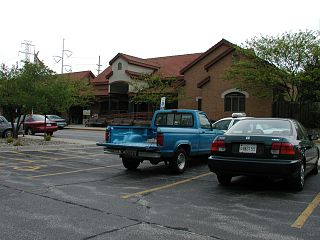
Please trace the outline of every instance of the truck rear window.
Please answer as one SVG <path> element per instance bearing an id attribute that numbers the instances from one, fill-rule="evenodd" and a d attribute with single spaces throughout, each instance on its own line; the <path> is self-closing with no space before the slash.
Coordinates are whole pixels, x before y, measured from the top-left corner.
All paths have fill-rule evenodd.
<path id="1" fill-rule="evenodd" d="M 190 113 L 158 113 L 155 120 L 155 126 L 168 126 L 173 127 L 171 126 L 184 127 L 192 127 L 194 124 L 193 115 Z"/>

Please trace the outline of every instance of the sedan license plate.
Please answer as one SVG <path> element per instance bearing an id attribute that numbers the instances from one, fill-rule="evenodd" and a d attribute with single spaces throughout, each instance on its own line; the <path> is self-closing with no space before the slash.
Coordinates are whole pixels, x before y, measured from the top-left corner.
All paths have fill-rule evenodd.
<path id="1" fill-rule="evenodd" d="M 256 153 L 257 151 L 257 145 L 253 144 L 240 144 L 239 149 L 239 153 Z"/>
<path id="2" fill-rule="evenodd" d="M 133 150 L 125 150 L 124 153 L 125 156 L 133 157 L 137 156 L 137 151 Z"/>
<path id="3" fill-rule="evenodd" d="M 51 126 L 51 124 L 47 124 L 46 126 Z"/>

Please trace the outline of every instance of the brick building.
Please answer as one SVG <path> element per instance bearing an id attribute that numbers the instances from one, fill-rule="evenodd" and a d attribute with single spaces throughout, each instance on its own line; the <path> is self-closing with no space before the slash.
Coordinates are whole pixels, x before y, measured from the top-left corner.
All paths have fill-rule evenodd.
<path id="1" fill-rule="evenodd" d="M 154 74 L 165 78 L 170 77 L 183 79 L 183 75 L 179 74 L 181 69 L 201 55 L 200 53 L 181 55 L 144 59 L 124 54 L 119 52 L 109 63 L 110 65 L 100 74 L 96 78 L 91 80 L 91 82 L 95 89 L 96 102 L 92 105 L 91 112 L 97 114 L 100 116 L 106 116 L 111 114 L 115 114 L 152 111 L 154 110 L 149 108 L 148 103 L 142 104 L 135 104 L 130 101 L 130 97 L 134 94 L 130 81 L 134 78 L 139 76 L 142 74 Z"/>
<path id="2" fill-rule="evenodd" d="M 225 117 L 230 116 L 234 112 L 245 112 L 248 116 L 265 117 L 271 117 L 272 113 L 272 99 L 260 99 L 247 92 L 237 90 L 232 82 L 222 79 L 225 70 L 231 66 L 235 52 L 234 45 L 226 40 L 223 39 L 204 53 L 200 53 L 144 59 L 121 53 L 117 54 L 109 63 L 110 65 L 104 71 L 91 81 L 95 89 L 96 102 L 91 106 L 91 112 L 102 116 L 117 113 L 125 113 L 149 111 L 147 104 L 137 105 L 130 102 L 130 97 L 134 94 L 129 83 L 133 78 L 138 76 L 143 73 L 156 74 L 166 77 L 172 77 L 179 78 L 184 80 L 184 94 L 178 103 L 178 108 L 199 109 L 205 111 L 210 119 L 216 120 Z"/>
<path id="3" fill-rule="evenodd" d="M 236 90 L 232 81 L 224 80 L 223 75 L 227 68 L 231 66 L 235 52 L 234 45 L 223 39 L 216 44 L 186 66 L 179 72 L 184 75 L 185 85 L 185 91 L 183 99 L 179 100 L 178 107 L 181 108 L 186 108 L 199 109 L 205 111 L 210 119 L 216 120 L 225 117 L 229 117 L 234 112 L 245 112 L 248 116 L 263 117 L 272 117 L 272 98 L 268 99 L 261 99 L 254 96 L 248 92 Z"/>

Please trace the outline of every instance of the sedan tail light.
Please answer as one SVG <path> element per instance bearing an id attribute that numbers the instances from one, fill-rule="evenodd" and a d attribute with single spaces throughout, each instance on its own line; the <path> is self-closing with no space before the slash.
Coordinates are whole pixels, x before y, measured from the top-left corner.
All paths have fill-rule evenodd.
<path id="1" fill-rule="evenodd" d="M 284 155 L 295 155 L 294 145 L 290 144 L 292 143 L 282 142 L 273 142 L 272 145 L 271 150 L 271 154 L 274 154 L 279 155 L 277 154 Z"/>
<path id="2" fill-rule="evenodd" d="M 222 152 L 226 151 L 225 142 L 222 140 L 214 140 L 211 145 L 211 152 Z"/>

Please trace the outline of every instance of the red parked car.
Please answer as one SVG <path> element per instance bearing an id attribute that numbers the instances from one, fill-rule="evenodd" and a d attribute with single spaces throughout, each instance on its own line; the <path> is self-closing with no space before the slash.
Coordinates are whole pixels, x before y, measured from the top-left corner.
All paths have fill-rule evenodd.
<path id="1" fill-rule="evenodd" d="M 53 135 L 53 131 L 54 132 L 58 130 L 57 123 L 53 121 L 51 121 L 47 118 L 45 122 L 45 118 L 43 115 L 35 114 L 31 114 L 33 115 L 28 115 L 25 117 L 24 126 L 24 131 L 26 135 L 33 135 L 36 133 L 45 133 L 45 132 L 50 135 Z"/>

